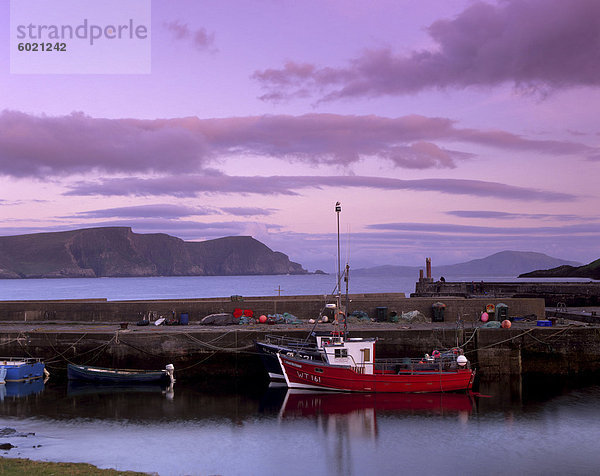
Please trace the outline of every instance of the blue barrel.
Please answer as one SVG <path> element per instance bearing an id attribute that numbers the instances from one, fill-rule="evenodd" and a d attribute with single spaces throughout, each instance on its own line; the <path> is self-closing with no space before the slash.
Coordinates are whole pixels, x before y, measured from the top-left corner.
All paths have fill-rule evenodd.
<path id="1" fill-rule="evenodd" d="M 181 313 L 180 316 L 179 324 L 182 325 L 188 325 L 189 321 L 189 317 L 188 313 Z"/>

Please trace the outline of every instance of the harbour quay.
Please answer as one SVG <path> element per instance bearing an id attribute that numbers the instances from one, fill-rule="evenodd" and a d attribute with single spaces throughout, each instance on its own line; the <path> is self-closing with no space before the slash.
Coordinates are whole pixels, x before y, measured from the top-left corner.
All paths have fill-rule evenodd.
<path id="1" fill-rule="evenodd" d="M 535 297 L 544 299 L 546 306 L 556 306 L 560 305 L 571 306 L 600 306 L 600 282 L 596 281 L 582 282 L 535 282 L 531 281 L 509 282 L 479 282 L 475 281 L 463 282 L 434 281 L 430 278 L 421 278 L 416 284 L 415 291 L 410 297 L 448 297 L 452 296 L 474 298 L 486 297 L 491 298 L 504 298 L 508 297 L 519 298 Z"/>
<path id="2" fill-rule="evenodd" d="M 0 321 L 27 322 L 78 322 L 95 323 L 126 322 L 132 324 L 148 316 L 153 320 L 162 317 L 179 316 L 184 313 L 190 322 L 199 322 L 207 315 L 223 313 L 233 313 L 236 309 L 249 310 L 256 316 L 288 313 L 303 320 L 316 319 L 327 304 L 336 303 L 332 296 L 314 295 L 251 297 L 236 296 L 220 298 L 108 301 L 104 299 L 33 301 L 0 301 Z M 486 296 L 467 299 L 455 296 L 407 298 L 404 293 L 369 293 L 365 294 L 348 294 L 348 312 L 359 311 L 378 321 L 387 321 L 395 315 L 417 311 L 430 320 L 434 319 L 434 304 L 441 302 L 445 306 L 443 320 L 451 322 L 461 320 L 470 322 L 477 321 L 488 304 L 501 302 Z M 542 319 L 545 314 L 544 300 L 535 298 L 502 299 L 513 316 L 533 315 Z M 346 305 L 345 295 L 342 299 L 342 306 Z"/>
<path id="3" fill-rule="evenodd" d="M 254 343 L 269 334 L 308 339 L 313 330 L 330 331 L 335 329 L 330 322 L 311 324 L 308 319 L 316 319 L 327 300 L 322 296 L 279 296 L 247 298 L 233 296 L 226 298 L 134 301 L 80 300 L 48 301 L 0 301 L 0 355 L 44 358 L 51 373 L 62 379 L 68 362 L 116 368 L 157 369 L 174 364 L 176 379 L 183 380 L 209 381 L 217 378 L 247 380 L 267 379 Z M 561 318 L 545 319 L 545 301 L 539 298 L 502 298 L 512 324 L 510 328 L 491 328 L 483 325 L 479 317 L 489 304 L 498 304 L 497 300 L 489 297 L 471 298 L 451 296 L 407 299 L 402 293 L 348 295 L 350 308 L 362 311 L 373 319 L 366 321 L 347 319 L 350 337 L 377 337 L 376 355 L 382 358 L 399 356 L 418 357 L 437 349 L 461 347 L 481 376 L 492 378 L 503 375 L 566 375 L 595 373 L 600 370 L 600 324 Z M 202 318 L 208 314 L 233 312 L 237 309 L 252 310 L 254 315 L 289 313 L 299 318 L 299 323 L 270 325 L 254 323 L 244 325 L 210 326 L 200 324 Z M 153 321 L 161 316 L 187 314 L 187 325 L 155 326 Z M 415 323 L 404 319 L 402 315 L 410 315 L 416 310 L 425 318 Z M 137 326 L 140 316 L 151 316 L 151 325 Z M 443 304 L 443 315 L 439 315 L 439 303 Z"/>

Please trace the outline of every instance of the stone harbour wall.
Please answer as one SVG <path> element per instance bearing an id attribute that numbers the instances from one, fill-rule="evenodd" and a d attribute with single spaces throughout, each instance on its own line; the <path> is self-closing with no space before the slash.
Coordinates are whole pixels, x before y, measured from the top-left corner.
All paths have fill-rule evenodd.
<path id="1" fill-rule="evenodd" d="M 288 312 L 301 319 L 317 318 L 324 305 L 335 301 L 321 296 L 273 296 L 269 297 L 238 297 L 174 300 L 119 301 L 95 300 L 19 301 L 0 301 L 0 321 L 43 322 L 127 322 L 134 323 L 140 320 L 143 315 L 150 313 L 155 317 L 184 313 L 188 314 L 190 322 L 197 322 L 209 314 L 233 312 L 237 308 L 252 310 L 256 316 Z M 406 298 L 403 293 L 383 293 L 379 294 L 349 294 L 349 311 L 364 311 L 374 319 L 394 313 L 400 314 L 417 310 L 430 319 L 433 317 L 433 303 L 440 302 L 445 303 L 444 320 L 454 322 L 459 319 L 466 322 L 476 322 L 488 303 L 496 305 L 501 302 L 508 306 L 509 317 L 534 316 L 541 319 L 545 316 L 544 300 L 533 298 L 508 298 L 498 299 L 490 297 L 464 298 L 455 296 Z"/>
<path id="2" fill-rule="evenodd" d="M 555 306 L 562 302 L 567 306 L 593 306 L 600 305 L 600 282 L 596 281 L 582 282 L 533 282 L 529 281 L 511 282 L 485 282 L 481 281 L 457 282 L 434 281 L 430 279 L 420 279 L 416 284 L 415 292 L 410 296 L 419 297 L 440 297 L 451 296 L 496 299 L 508 297 L 521 298 L 537 297 L 545 300 L 546 306 Z"/>
<path id="3" fill-rule="evenodd" d="M 170 363 L 174 365 L 177 380 L 208 381 L 215 379 L 266 380 L 267 376 L 255 347 L 255 341 L 264 339 L 266 334 L 276 334 L 289 337 L 306 338 L 311 326 L 230 326 L 218 328 L 206 328 L 202 326 L 150 327 L 121 330 L 119 325 L 39 325 L 31 326 L 2 324 L 0 336 L 1 356 L 35 356 L 43 359 L 54 379 L 65 378 L 67 362 L 117 368 L 159 369 Z M 482 377 L 493 378 L 509 375 L 571 375 L 596 374 L 600 373 L 600 327 L 578 326 L 550 327 L 523 326 L 506 329 L 463 328 L 454 326 L 407 329 L 389 324 L 372 323 L 351 331 L 353 337 L 377 337 L 376 358 L 418 357 L 437 349 L 446 349 L 461 345 L 469 360 Z"/>

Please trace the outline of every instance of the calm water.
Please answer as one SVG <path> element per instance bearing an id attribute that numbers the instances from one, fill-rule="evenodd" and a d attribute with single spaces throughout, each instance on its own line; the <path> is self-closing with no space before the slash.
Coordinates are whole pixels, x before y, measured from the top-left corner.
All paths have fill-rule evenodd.
<path id="1" fill-rule="evenodd" d="M 103 468 L 155 472 L 161 475 L 328 475 L 465 474 L 588 475 L 597 474 L 600 467 L 599 439 L 600 435 L 600 386 L 566 386 L 561 383 L 483 382 L 478 390 L 484 395 L 446 394 L 397 395 L 299 394 L 262 385 L 214 389 L 175 385 L 172 391 L 150 386 L 140 389 L 75 386 L 55 382 L 22 389 L 6 388 L 0 402 L 0 428 L 12 428 L 23 436 L 1 436 L 0 443 L 9 442 L 17 447 L 1 453 L 6 456 L 52 461 L 87 462 Z"/>
<path id="2" fill-rule="evenodd" d="M 179 298 L 226 297 L 233 295 L 251 296 L 294 295 L 323 295 L 332 293 L 336 283 L 336 275 L 277 275 L 270 276 L 167 277 L 129 278 L 104 278 L 0 280 L 0 300 L 28 300 L 105 298 L 109 300 L 162 299 Z M 408 297 L 414 290 L 418 277 L 410 278 L 389 277 L 385 275 L 363 277 L 350 275 L 349 291 L 353 293 L 404 292 Z M 474 277 L 474 281 L 519 281 L 514 277 Z M 458 277 L 446 276 L 447 281 L 471 281 L 470 277 Z M 588 279 L 569 279 L 572 281 L 591 281 Z M 548 281 L 547 279 L 538 279 L 537 281 Z M 536 281 L 530 278 L 525 281 Z"/>

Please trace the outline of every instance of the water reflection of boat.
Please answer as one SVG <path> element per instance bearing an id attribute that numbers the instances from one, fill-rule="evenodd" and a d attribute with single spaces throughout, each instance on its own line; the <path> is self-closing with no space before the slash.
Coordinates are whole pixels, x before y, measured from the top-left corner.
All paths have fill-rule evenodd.
<path id="1" fill-rule="evenodd" d="M 279 414 L 280 421 L 299 419 L 313 419 L 326 430 L 337 434 L 341 432 L 348 437 L 355 437 L 373 439 L 378 435 L 377 417 L 383 415 L 387 416 L 423 414 L 454 416 L 464 422 L 473 410 L 473 401 L 470 394 L 433 393 L 422 394 L 386 393 L 369 394 L 318 392 L 289 389 L 286 395 Z"/>
<path id="2" fill-rule="evenodd" d="M 168 397 L 173 395 L 173 385 L 162 385 L 158 383 L 148 383 L 129 385 L 122 383 L 97 383 L 75 380 L 70 380 L 67 385 L 67 395 L 71 397 L 97 395 L 144 393 L 144 394 L 163 393 Z"/>
<path id="3" fill-rule="evenodd" d="M 455 393 L 424 393 L 420 394 L 406 393 L 344 393 L 316 392 L 297 390 L 291 390 L 287 391 L 280 413 L 281 418 L 308 417 L 327 415 L 340 415 L 363 411 L 372 410 L 378 413 L 429 413 L 442 415 L 471 413 L 473 409 L 473 399 L 471 394 Z"/>
<path id="4" fill-rule="evenodd" d="M 43 379 L 40 378 L 36 379 L 20 382 L 8 382 L 4 385 L 0 385 L 0 401 L 3 401 L 7 397 L 25 397 L 31 395 L 37 394 L 42 392 L 44 388 L 44 383 Z"/>

